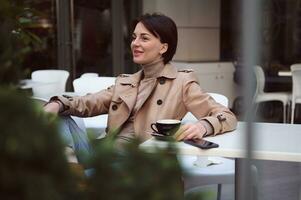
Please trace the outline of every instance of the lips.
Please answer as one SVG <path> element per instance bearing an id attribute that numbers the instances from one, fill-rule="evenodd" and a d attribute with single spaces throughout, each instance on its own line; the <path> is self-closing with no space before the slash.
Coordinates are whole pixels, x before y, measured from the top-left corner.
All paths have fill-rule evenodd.
<path id="1" fill-rule="evenodd" d="M 133 56 L 136 57 L 142 54 L 144 52 L 139 50 L 134 50 L 133 52 Z"/>

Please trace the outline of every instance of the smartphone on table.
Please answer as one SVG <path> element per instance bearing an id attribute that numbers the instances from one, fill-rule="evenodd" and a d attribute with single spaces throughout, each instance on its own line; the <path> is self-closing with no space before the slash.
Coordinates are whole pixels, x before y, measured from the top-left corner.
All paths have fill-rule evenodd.
<path id="1" fill-rule="evenodd" d="M 202 149 L 206 149 L 215 148 L 219 147 L 219 145 L 213 142 L 208 141 L 203 139 L 191 139 L 187 140 L 184 140 L 184 143 L 190 144 L 190 145 L 201 148 Z"/>

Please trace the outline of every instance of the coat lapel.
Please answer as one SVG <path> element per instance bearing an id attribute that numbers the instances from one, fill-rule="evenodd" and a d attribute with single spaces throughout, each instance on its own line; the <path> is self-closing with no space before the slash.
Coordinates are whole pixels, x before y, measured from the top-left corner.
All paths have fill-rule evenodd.
<path id="1" fill-rule="evenodd" d="M 135 105 L 137 94 L 137 87 L 133 87 L 128 90 L 123 92 L 119 95 L 122 100 L 124 101 L 127 106 L 129 110 L 129 112 L 131 112 Z"/>
<path id="2" fill-rule="evenodd" d="M 132 75 L 127 77 L 123 77 L 120 81 L 120 83 L 123 87 L 127 87 L 128 88 L 120 92 L 119 97 L 124 101 L 127 106 L 129 110 L 129 113 L 131 113 L 135 105 L 138 91 L 138 84 L 141 78 L 142 72 L 141 70 L 136 73 Z"/>

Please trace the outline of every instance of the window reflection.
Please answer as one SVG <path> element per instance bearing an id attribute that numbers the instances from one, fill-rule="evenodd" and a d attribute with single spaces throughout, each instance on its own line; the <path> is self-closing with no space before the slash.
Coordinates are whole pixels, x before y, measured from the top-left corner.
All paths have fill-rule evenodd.
<path id="1" fill-rule="evenodd" d="M 76 70 L 77 76 L 85 72 L 96 72 L 104 76 L 108 76 L 112 74 L 112 38 L 111 15 L 111 8 L 110 1 L 75 1 L 74 10 L 75 15 L 74 26 L 75 24 L 74 32 L 75 38 L 74 45 L 76 64 Z"/>
<path id="2" fill-rule="evenodd" d="M 54 0 L 47 0 L 43 1 L 28 1 L 27 4 L 28 8 L 24 8 L 24 11 L 20 17 L 25 17 L 31 20 L 31 22 L 24 26 L 25 31 L 29 31 L 31 33 L 37 38 L 39 42 L 29 44 L 31 49 L 26 56 L 23 63 L 23 67 L 32 71 L 40 69 L 51 68 L 57 68 L 56 65 L 57 61 L 56 57 L 57 47 L 56 33 L 55 2 Z"/>
<path id="3" fill-rule="evenodd" d="M 80 74 L 88 72 L 94 72 L 98 73 L 102 76 L 113 76 L 114 67 L 112 60 L 112 56 L 114 52 L 112 45 L 113 36 L 112 29 L 112 8 L 111 1 L 107 0 L 100 1 L 74 1 L 74 32 L 75 38 L 74 45 L 76 65 L 76 77 L 80 76 Z M 130 40 L 131 22 L 133 17 L 135 17 L 136 8 L 133 1 L 123 1 L 123 11 L 124 15 L 121 19 L 123 24 L 122 30 L 124 46 L 124 60 L 125 66 L 122 66 L 123 70 L 122 73 L 129 73 L 135 71 L 135 66 L 132 62 L 130 48 L 129 49 Z"/>

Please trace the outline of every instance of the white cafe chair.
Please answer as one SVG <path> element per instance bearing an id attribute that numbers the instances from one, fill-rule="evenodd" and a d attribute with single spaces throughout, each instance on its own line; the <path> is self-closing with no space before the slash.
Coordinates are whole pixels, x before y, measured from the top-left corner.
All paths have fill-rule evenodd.
<path id="1" fill-rule="evenodd" d="M 97 77 L 100 75 L 97 73 L 90 72 L 86 73 L 81 74 L 80 78 L 81 76 L 81 78 L 86 77 Z"/>
<path id="2" fill-rule="evenodd" d="M 217 199 L 220 200 L 222 188 L 222 184 L 234 184 L 235 170 L 235 164 L 234 160 L 221 157 L 212 157 L 196 156 L 182 155 L 178 155 L 178 159 L 181 166 L 184 171 L 184 178 L 185 192 L 187 195 L 190 191 L 194 191 L 201 186 L 206 185 L 217 184 Z M 208 93 L 214 100 L 224 106 L 228 107 L 228 102 L 229 102 L 227 97 L 221 94 L 215 93 Z M 193 116 L 193 114 L 189 112 L 185 116 L 182 120 L 183 123 L 189 122 L 198 120 Z M 214 161 L 214 165 L 204 166 L 197 166 L 198 162 L 207 162 L 210 161 Z"/>
<path id="3" fill-rule="evenodd" d="M 75 93 L 81 94 L 84 95 L 90 93 L 95 93 L 103 89 L 106 89 L 111 86 L 115 84 L 116 77 L 104 77 L 88 76 L 84 76 L 79 78 L 78 78 L 73 81 L 73 85 Z"/>
<path id="4" fill-rule="evenodd" d="M 257 103 L 257 106 L 255 112 L 257 111 L 258 104 L 258 103 L 272 101 L 279 101 L 282 103 L 283 107 L 283 123 L 286 123 L 286 108 L 289 104 L 291 98 L 291 94 L 286 92 L 264 92 L 265 82 L 265 75 L 263 69 L 259 66 L 255 66 L 254 68 L 256 79 L 256 89 L 254 97 L 254 102 Z"/>
<path id="5" fill-rule="evenodd" d="M 295 111 L 295 105 L 299 103 L 300 105 L 301 103 L 301 64 L 294 64 L 291 66 L 292 76 L 292 95 L 291 112 L 291 123 L 294 123 Z"/>
<path id="6" fill-rule="evenodd" d="M 41 70 L 33 71 L 31 75 L 31 78 L 34 83 L 33 87 L 32 88 L 33 95 L 34 97 L 38 97 L 48 99 L 52 96 L 57 95 L 59 95 L 65 92 L 66 84 L 67 80 L 69 76 L 69 72 L 64 70 L 60 70 L 53 69 L 49 70 Z"/>
<path id="7" fill-rule="evenodd" d="M 116 77 L 101 77 L 89 76 L 85 76 L 74 80 L 73 82 L 74 92 L 80 95 L 85 95 L 89 93 L 95 93 L 101 90 L 106 89 L 111 86 L 115 84 Z M 95 138 L 99 138 L 104 137 L 105 129 L 107 126 L 108 115 L 106 114 L 102 114 L 102 115 L 91 117 L 83 118 L 84 120 L 85 125 L 88 130 L 91 129 L 94 135 L 91 137 Z"/>

